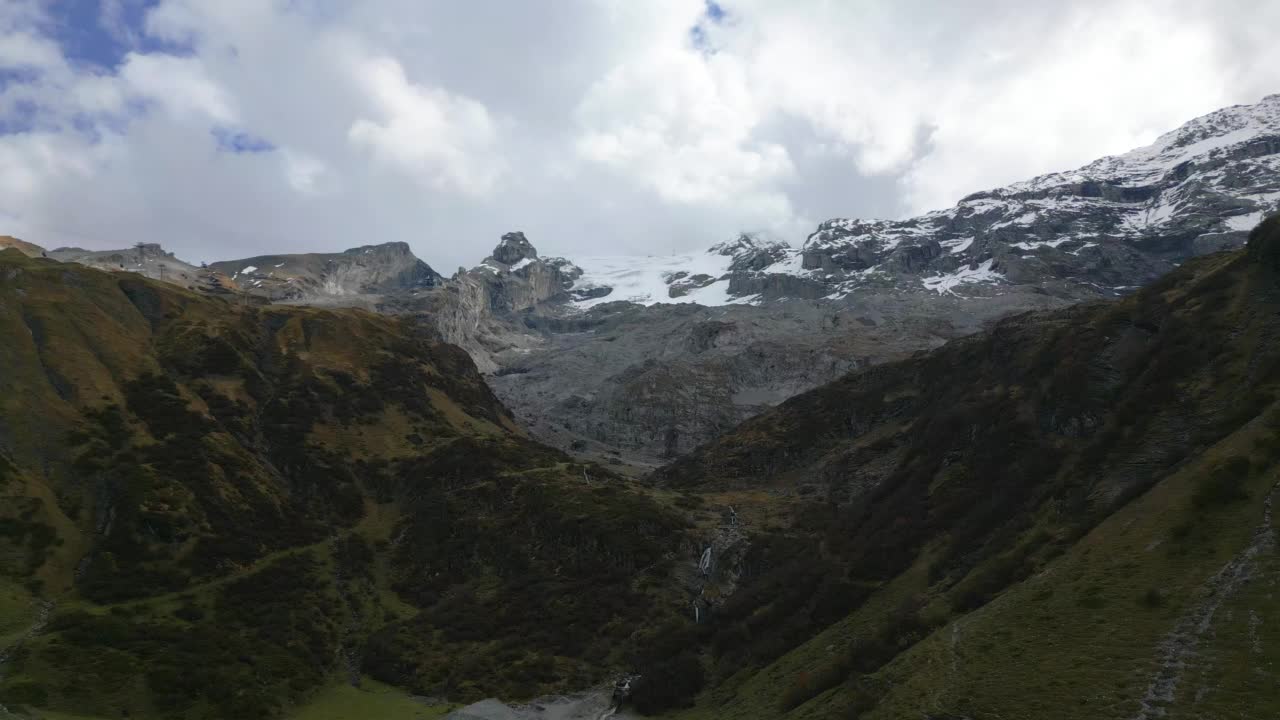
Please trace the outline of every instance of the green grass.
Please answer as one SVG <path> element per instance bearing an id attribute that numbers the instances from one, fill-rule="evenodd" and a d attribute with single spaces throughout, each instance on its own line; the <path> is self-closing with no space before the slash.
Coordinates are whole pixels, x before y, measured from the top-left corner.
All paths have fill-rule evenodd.
<path id="1" fill-rule="evenodd" d="M 442 717 L 450 710 L 450 706 L 428 705 L 402 691 L 366 678 L 359 689 L 345 683 L 331 686 L 320 691 L 312 700 L 288 715 L 288 720 L 432 720 Z"/>
<path id="2" fill-rule="evenodd" d="M 799 679 L 818 676 L 855 637 L 869 630 L 904 598 L 924 593 L 934 598 L 925 611 L 946 613 L 944 602 L 927 583 L 928 552 L 910 570 L 883 586 L 858 610 L 764 668 L 741 672 L 701 696 L 696 707 L 668 717 L 701 720 L 730 716 L 746 720 L 785 717 L 789 720 L 836 718 L 952 717 L 1126 720 L 1134 716 L 1157 666 L 1159 644 L 1183 616 L 1211 596 L 1206 581 L 1250 545 L 1263 514 L 1263 501 L 1280 475 L 1261 444 L 1275 429 L 1256 422 L 1224 439 L 1094 528 L 1064 553 L 975 611 L 953 615 L 947 623 L 860 683 L 854 677 L 783 714 L 780 701 Z M 1171 718 L 1243 718 L 1247 720 L 1280 717 L 1280 622 L 1275 593 L 1280 580 L 1280 558 L 1274 545 L 1257 555 L 1248 582 L 1222 602 L 1179 684 Z M 1241 474 L 1243 498 L 1207 507 L 1194 499 L 1205 481 L 1226 458 L 1251 455 L 1254 471 Z M 867 687 L 880 688 L 878 704 L 855 715 L 848 708 Z"/>
<path id="3" fill-rule="evenodd" d="M 0 647 L 6 646 L 23 635 L 27 630 L 35 613 L 34 599 L 25 588 L 8 580 L 0 579 Z"/>
<path id="4" fill-rule="evenodd" d="M 452 708 L 444 705 L 429 705 L 402 691 L 365 678 L 358 689 L 346 683 L 335 684 L 321 690 L 309 701 L 286 715 L 283 720 L 434 720 L 447 714 Z M 36 710 L 30 717 L 34 720 L 107 720 L 103 718 L 49 711 Z M 7 720 L 4 715 L 0 715 L 0 720 Z"/>

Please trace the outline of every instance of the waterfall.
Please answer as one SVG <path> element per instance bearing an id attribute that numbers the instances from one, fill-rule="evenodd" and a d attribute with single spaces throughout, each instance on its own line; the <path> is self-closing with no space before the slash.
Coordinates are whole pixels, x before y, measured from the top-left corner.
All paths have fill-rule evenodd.
<path id="1" fill-rule="evenodd" d="M 711 546 L 707 546 L 702 555 L 699 565 L 700 572 L 705 576 L 710 574 L 712 561 L 712 550 Z"/>

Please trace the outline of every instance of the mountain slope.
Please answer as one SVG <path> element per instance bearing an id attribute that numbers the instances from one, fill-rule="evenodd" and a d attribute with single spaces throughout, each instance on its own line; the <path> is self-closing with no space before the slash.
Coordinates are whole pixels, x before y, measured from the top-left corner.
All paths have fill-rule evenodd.
<path id="1" fill-rule="evenodd" d="M 16 249 L 29 257 L 39 256 L 46 251 L 39 246 L 11 236 L 0 236 L 0 249 L 11 248 Z"/>
<path id="2" fill-rule="evenodd" d="M 503 400 L 541 440 L 565 449 L 651 466 L 686 452 L 787 397 L 836 378 L 849 369 L 898 358 L 981 329 L 1002 316 L 1126 294 L 1199 254 L 1241 245 L 1250 226 L 1280 202 L 1280 95 L 1252 105 L 1227 108 L 1187 123 L 1146 147 L 1087 166 L 968 196 L 951 209 L 895 221 L 832 220 L 819 227 L 800 249 L 747 233 L 699 253 L 666 257 L 583 257 L 557 263 L 565 289 L 509 312 L 497 289 L 523 282 L 502 263 L 486 263 L 455 281 L 471 307 L 493 307 L 488 324 L 448 322 L 448 338 L 471 351 Z M 428 312 L 426 323 L 453 315 Z"/>
<path id="3" fill-rule="evenodd" d="M 543 443 L 649 468 L 714 438 L 736 423 L 794 394 L 839 377 L 849 369 L 900 357 L 984 328 L 1001 316 L 1125 294 L 1200 254 L 1238 246 L 1262 214 L 1280 207 L 1280 95 L 1249 105 L 1224 108 L 1164 134 L 1151 145 L 1079 168 L 973 194 L 948 209 L 900 220 L 833 219 L 820 225 L 799 248 L 747 232 L 701 252 L 675 256 L 542 258 L 521 233 L 509 233 L 485 261 L 443 280 L 401 243 L 367 246 L 333 254 L 276 255 L 215 263 L 209 270 L 181 269 L 162 252 L 116 251 L 97 256 L 53 254 L 109 269 L 132 270 L 214 292 L 237 290 L 268 301 L 354 307 L 414 315 L 441 338 L 466 349 L 502 399 Z"/>
<path id="4" fill-rule="evenodd" d="M 754 550 L 739 562 L 737 589 L 709 606 L 713 622 L 703 642 L 713 681 L 700 702 L 737 717 L 1039 717 L 1043 718 L 1272 717 L 1280 706 L 1273 658 L 1280 655 L 1280 637 L 1272 629 L 1280 610 L 1268 588 L 1279 576 L 1273 507 L 1280 476 L 1280 218 L 1255 229 L 1249 250 L 1198 258 L 1125 300 L 1007 318 L 990 331 L 907 360 L 876 366 L 792 399 L 653 475 L 658 483 L 736 498 Z"/>
<path id="5" fill-rule="evenodd" d="M 112 272 L 129 272 L 170 283 L 188 289 L 223 295 L 236 286 L 226 276 L 206 268 L 199 268 L 175 257 L 174 253 L 165 251 L 158 243 L 138 243 L 133 248 L 116 250 L 90 250 L 68 247 L 57 248 L 47 253 L 47 257 L 63 262 L 78 264 Z"/>
<path id="6" fill-rule="evenodd" d="M 113 274 L 0 251 L 0 366 L 0 599 L 0 704 L 101 716 L 208 718 L 277 717 L 334 679 L 368 674 L 416 692 L 466 701 L 495 693 L 514 698 L 587 687 L 631 667 L 648 628 L 674 613 L 668 559 L 684 547 L 685 519 L 629 484 L 525 438 L 460 349 L 428 339 L 409 321 L 364 312 L 249 305 L 204 296 L 132 274 Z"/>
<path id="7" fill-rule="evenodd" d="M 726 286 L 730 298 L 838 297 L 885 288 L 940 294 L 988 295 L 1026 284 L 1037 284 L 1054 294 L 1115 295 L 1151 281 L 1192 256 L 1242 245 L 1247 231 L 1280 205 L 1280 95 L 1270 95 L 1256 104 L 1229 107 L 1191 121 L 1157 139 L 1152 145 L 1100 160 L 1070 172 L 1054 173 L 965 197 L 954 207 L 903 220 L 833 219 L 823 223 L 799 249 L 779 253 L 764 247 L 752 253 L 757 263 L 737 268 Z"/>
<path id="8" fill-rule="evenodd" d="M 296 301 L 344 305 L 358 304 L 362 296 L 399 292 L 409 293 L 434 287 L 442 281 L 441 276 L 414 255 L 406 243 L 395 242 L 352 248 L 340 253 L 314 253 L 260 256 L 212 263 L 209 268 L 231 277 L 244 292 L 278 301 Z"/>

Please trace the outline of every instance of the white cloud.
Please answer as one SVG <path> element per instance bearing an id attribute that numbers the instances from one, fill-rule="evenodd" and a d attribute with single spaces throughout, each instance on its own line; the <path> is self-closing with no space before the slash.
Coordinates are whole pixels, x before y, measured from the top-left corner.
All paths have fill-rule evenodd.
<path id="1" fill-rule="evenodd" d="M 577 152 L 584 158 L 630 175 L 671 202 L 725 204 L 742 194 L 766 192 L 794 171 L 787 149 L 776 143 L 759 141 L 752 136 L 762 117 L 739 64 L 730 58 L 704 58 L 692 49 L 676 48 L 649 53 L 613 70 L 592 87 L 576 112 L 584 131 L 577 141 Z M 785 197 L 780 195 L 774 201 L 785 212 Z"/>
<path id="2" fill-rule="evenodd" d="M 234 98 L 209 76 L 202 61 L 198 59 L 161 55 L 148 55 L 130 54 L 120 73 L 121 78 L 131 92 L 147 100 L 158 103 L 182 120 L 208 119 L 220 123 L 236 122 L 238 116 Z"/>
<path id="3" fill-rule="evenodd" d="M 916 211 L 951 205 L 964 194 L 1051 171 L 1076 167 L 1105 154 L 1116 154 L 1153 141 L 1156 136 L 1200 114 L 1234 102 L 1255 102 L 1261 95 L 1242 96 L 1223 83 L 1220 38 L 1212 23 L 1192 22 L 1158 8 L 1135 5 L 1103 8 L 1078 8 L 1057 19 L 1063 30 L 1056 33 L 1031 32 L 1015 25 L 983 32 L 983 40 L 1003 50 L 999 58 L 978 62 L 936 92 L 930 151 L 917 158 L 903 182 L 908 205 Z"/>
<path id="4" fill-rule="evenodd" d="M 331 182 L 331 174 L 327 167 L 319 160 L 306 154 L 285 149 L 281 151 L 285 175 L 291 187 L 300 193 L 311 194 L 319 194 L 332 191 Z"/>
<path id="5" fill-rule="evenodd" d="M 1084 0 L 1072 3 L 793 0 L 723 0 L 724 21 L 708 21 L 703 0 L 422 3 L 415 0 L 161 1 L 141 27 L 129 27 L 118 2 L 104 4 L 104 34 L 132 43 L 143 37 L 191 47 L 181 56 L 135 49 L 115 70 L 91 69 L 62 57 L 49 2 L 0 0 L 0 119 L 35 112 L 33 128 L 0 134 L 0 217 L 33 242 L 105 246 L 154 239 L 192 259 L 217 259 L 270 251 L 333 250 L 368 242 L 403 240 L 440 269 L 475 263 L 507 230 L 524 229 L 544 253 L 665 252 L 702 248 L 739 229 L 767 229 L 796 242 L 826 216 L 895 215 L 949 205 L 965 194 L 1127 150 L 1199 114 L 1280 90 L 1280 47 L 1271 40 L 1280 5 L 1231 0 L 1211 5 L 1184 0 Z M 220 151 L 211 131 L 217 126 L 264 141 L 275 151 L 240 155 Z"/>
<path id="6" fill-rule="evenodd" d="M 31 33 L 22 31 L 4 32 L 0 29 L 0 68 L 25 69 L 32 69 L 36 70 L 57 67 L 61 64 L 61 54 L 56 44 L 49 40 Z"/>
<path id="7" fill-rule="evenodd" d="M 51 186 L 56 186 L 59 181 L 91 178 L 94 173 L 94 158 L 74 141 L 54 133 L 37 132 L 18 136 L 0 136 L 0 196 L 16 207 L 40 197 Z"/>
<path id="8" fill-rule="evenodd" d="M 454 95 L 442 89 L 425 87 L 410 82 L 399 62 L 386 56 L 362 61 L 355 70 L 358 81 L 366 90 L 375 119 L 360 117 L 351 125 L 348 135 L 354 145 L 368 149 L 377 160 L 405 171 L 433 187 L 444 190 L 454 189 L 468 194 L 483 195 L 491 191 L 503 172 L 502 160 L 492 153 L 498 138 L 497 127 L 484 105 L 468 97 Z"/>

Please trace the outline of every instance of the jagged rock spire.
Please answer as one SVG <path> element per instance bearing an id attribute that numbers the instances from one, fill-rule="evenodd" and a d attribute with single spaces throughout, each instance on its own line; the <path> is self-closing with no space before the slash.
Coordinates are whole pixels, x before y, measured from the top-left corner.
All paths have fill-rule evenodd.
<path id="1" fill-rule="evenodd" d="M 499 262 L 510 265 L 525 259 L 537 259 L 537 251 L 521 231 L 507 233 L 503 235 L 499 244 L 493 252 L 492 257 Z"/>

